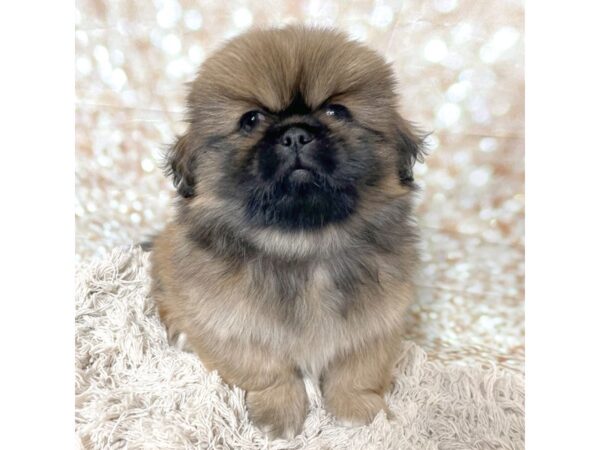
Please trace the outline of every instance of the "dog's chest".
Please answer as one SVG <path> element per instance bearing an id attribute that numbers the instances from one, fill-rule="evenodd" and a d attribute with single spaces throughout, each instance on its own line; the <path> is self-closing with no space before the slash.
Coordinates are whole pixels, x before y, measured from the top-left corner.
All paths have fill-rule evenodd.
<path id="1" fill-rule="evenodd" d="M 345 346 L 344 338 L 348 335 L 348 325 L 347 316 L 350 299 L 345 297 L 330 269 L 319 264 L 314 269 L 302 295 L 298 297 L 296 307 L 296 318 L 299 322 L 290 343 L 298 364 L 305 373 L 312 374 L 318 374 L 321 370 L 334 356 L 338 352 L 340 347 Z"/>
<path id="2" fill-rule="evenodd" d="M 265 302 L 276 306 L 280 320 L 294 329 L 304 331 L 309 334 L 313 333 L 325 323 L 336 322 L 343 319 L 347 316 L 348 308 L 353 299 L 346 295 L 339 279 L 339 269 L 336 275 L 336 266 L 326 263 L 316 263 L 303 265 L 292 265 L 285 267 L 273 267 L 272 273 L 262 275 L 268 282 L 262 285 L 265 289 L 262 293 L 265 297 Z"/>
<path id="3" fill-rule="evenodd" d="M 258 261 L 247 265 L 241 275 L 227 284 L 222 283 L 220 277 L 212 278 L 211 289 L 195 294 L 201 296 L 196 304 L 205 305 L 195 316 L 197 323 L 203 328 L 212 330 L 219 337 L 224 340 L 231 338 L 254 341 L 271 348 L 273 352 L 287 355 L 295 359 L 298 366 L 306 372 L 318 373 L 340 350 L 347 349 L 360 340 L 367 321 L 373 322 L 373 311 L 363 306 L 364 298 L 371 298 L 376 292 L 377 269 L 362 259 L 358 265 L 348 260 L 337 259 L 332 261 L 301 263 L 276 263 L 269 261 Z"/>
<path id="4" fill-rule="evenodd" d="M 276 307 L 278 314 L 277 324 L 284 342 L 283 346 L 288 348 L 289 352 L 296 357 L 300 366 L 307 372 L 316 372 L 338 352 L 339 348 L 347 346 L 349 336 L 359 333 L 353 327 L 348 317 L 353 307 L 361 300 L 346 292 L 347 286 L 342 286 L 340 280 L 348 277 L 341 276 L 341 267 L 329 264 L 318 263 L 307 267 L 295 267 L 272 273 L 275 284 L 267 283 L 273 291 L 262 293 L 268 296 L 265 303 Z"/>

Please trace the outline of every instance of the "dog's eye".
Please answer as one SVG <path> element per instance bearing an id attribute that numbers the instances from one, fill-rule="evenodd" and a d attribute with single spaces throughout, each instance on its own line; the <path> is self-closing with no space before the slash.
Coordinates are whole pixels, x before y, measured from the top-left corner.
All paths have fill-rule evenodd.
<path id="1" fill-rule="evenodd" d="M 351 114 L 349 110 L 344 106 L 340 104 L 328 104 L 325 109 L 325 113 L 329 116 L 334 117 L 340 120 L 347 120 L 351 119 Z"/>
<path id="2" fill-rule="evenodd" d="M 264 119 L 264 115 L 259 111 L 249 111 L 241 116 L 240 121 L 240 128 L 245 131 L 248 132 L 252 130 L 257 126 L 260 121 Z"/>

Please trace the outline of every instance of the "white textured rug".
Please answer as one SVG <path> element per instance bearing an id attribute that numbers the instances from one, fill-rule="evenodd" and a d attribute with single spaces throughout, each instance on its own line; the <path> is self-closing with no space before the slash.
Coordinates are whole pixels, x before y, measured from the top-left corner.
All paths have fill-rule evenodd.
<path id="1" fill-rule="evenodd" d="M 311 407 L 302 434 L 290 441 L 270 441 L 248 421 L 242 390 L 225 386 L 216 372 L 207 373 L 196 356 L 169 347 L 165 331 L 158 318 L 152 301 L 149 297 L 148 255 L 137 248 L 116 249 L 109 257 L 77 270 L 76 312 L 76 430 L 80 446 L 87 449 L 214 449 L 423 449 L 427 450 L 500 449 L 524 449 L 524 387 L 521 377 L 493 369 L 454 367 L 427 361 L 425 352 L 414 344 L 406 344 L 397 368 L 394 388 L 387 398 L 394 417 L 391 421 L 381 412 L 370 426 L 348 428 L 341 425 L 323 409 L 320 397 L 312 382 L 306 381 Z"/>

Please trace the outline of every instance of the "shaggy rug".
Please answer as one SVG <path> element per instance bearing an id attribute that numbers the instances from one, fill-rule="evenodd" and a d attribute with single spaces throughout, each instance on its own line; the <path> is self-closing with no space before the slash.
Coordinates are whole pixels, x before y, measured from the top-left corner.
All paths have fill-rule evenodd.
<path id="1" fill-rule="evenodd" d="M 394 419 L 380 412 L 371 425 L 351 428 L 343 426 L 324 410 L 318 389 L 311 380 L 305 380 L 311 406 L 301 434 L 292 440 L 269 440 L 248 420 L 243 389 L 226 387 L 216 372 L 207 372 L 195 355 L 178 350 L 168 344 L 166 333 L 158 318 L 152 301 L 149 297 L 148 254 L 137 248 L 116 249 L 109 257 L 78 268 L 76 284 L 76 432 L 80 448 L 93 449 L 424 449 L 524 449 L 524 387 L 521 377 L 492 368 L 452 367 L 428 361 L 425 352 L 415 344 L 407 343 L 396 367 L 393 390 L 386 396 Z"/>

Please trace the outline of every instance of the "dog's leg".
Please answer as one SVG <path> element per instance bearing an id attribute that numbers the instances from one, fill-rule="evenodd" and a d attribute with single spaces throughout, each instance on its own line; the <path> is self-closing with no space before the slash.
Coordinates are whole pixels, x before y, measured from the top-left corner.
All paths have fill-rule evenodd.
<path id="1" fill-rule="evenodd" d="M 326 409 L 346 425 L 362 425 L 370 423 L 377 413 L 383 409 L 389 416 L 389 411 L 385 402 L 383 396 L 390 386 L 392 379 L 392 370 L 395 359 L 395 345 L 379 341 L 348 354 L 340 355 L 327 369 L 323 374 L 321 386 Z"/>
<path id="2" fill-rule="evenodd" d="M 250 418 L 254 424 L 273 438 L 285 438 L 290 439 L 300 433 L 308 410 L 308 400 L 301 372 L 291 362 L 279 357 L 271 352 L 256 346 L 245 346 L 239 342 L 220 346 L 218 351 L 207 351 L 206 346 L 193 345 L 205 365 L 210 370 L 216 369 L 226 383 L 237 386 L 247 391 L 246 400 Z"/>
<path id="3" fill-rule="evenodd" d="M 267 385 L 260 389 L 249 390 L 247 394 L 247 404 L 251 420 L 271 437 L 283 437 L 289 439 L 300 433 L 307 413 L 308 400 L 301 374 L 296 370 L 288 370 L 284 369 Z"/>

